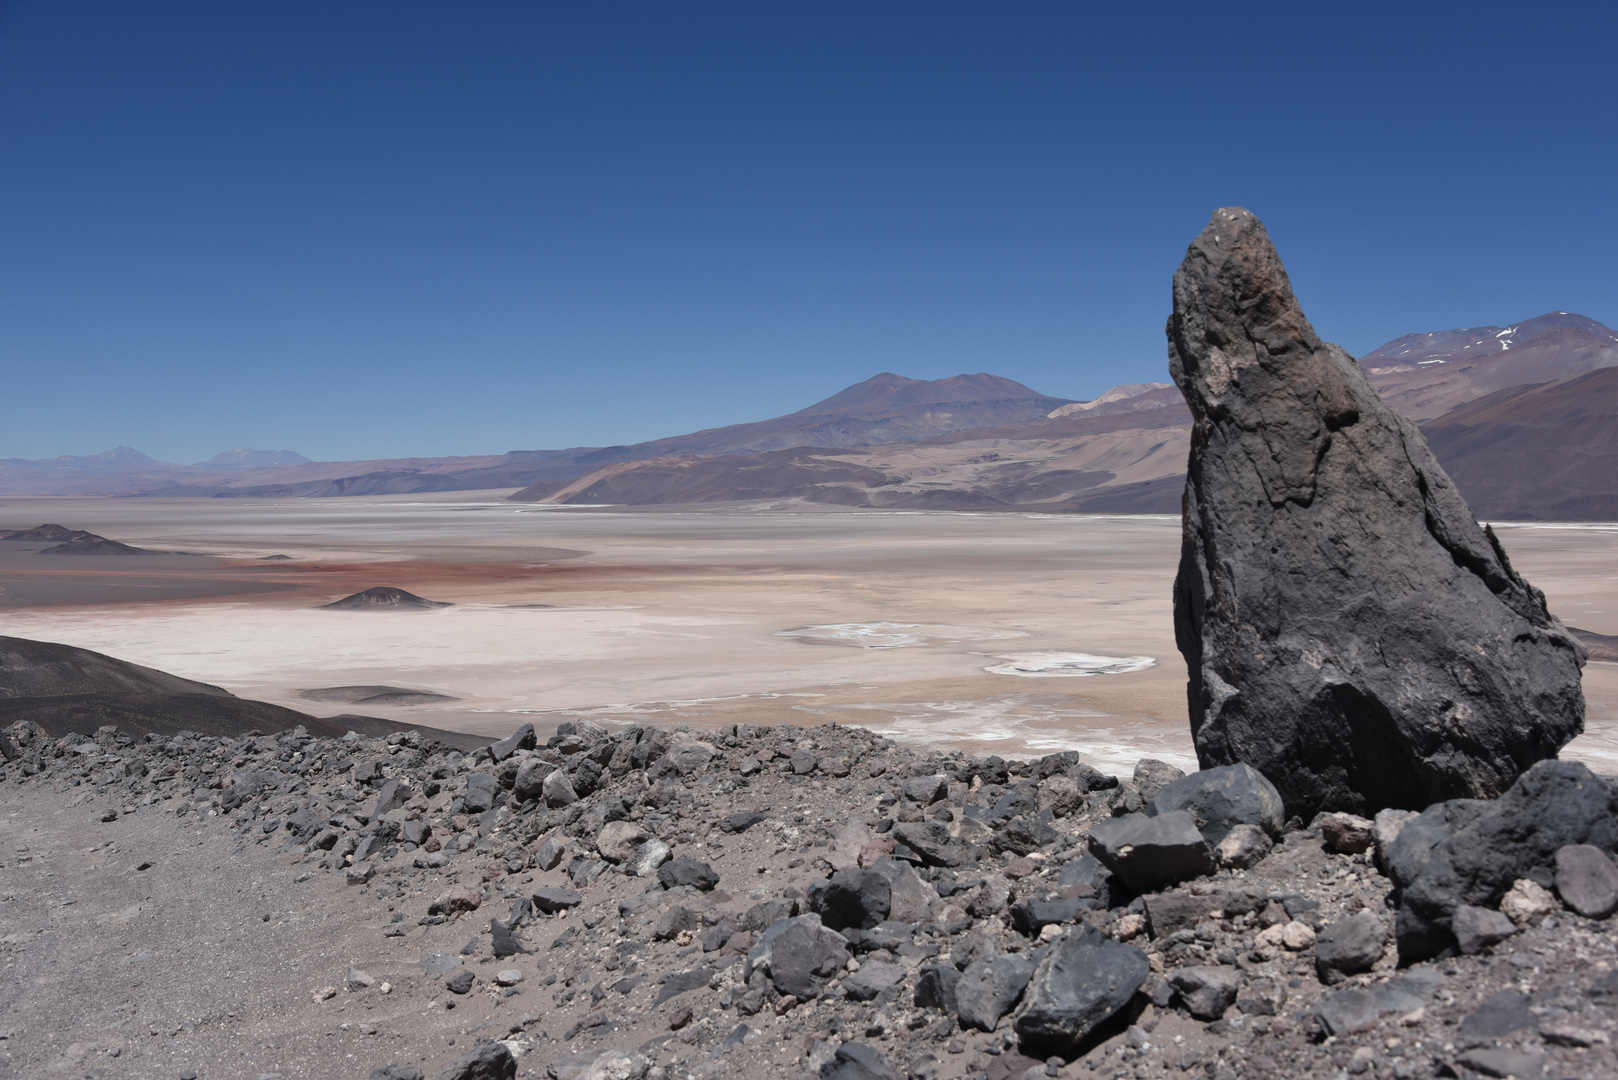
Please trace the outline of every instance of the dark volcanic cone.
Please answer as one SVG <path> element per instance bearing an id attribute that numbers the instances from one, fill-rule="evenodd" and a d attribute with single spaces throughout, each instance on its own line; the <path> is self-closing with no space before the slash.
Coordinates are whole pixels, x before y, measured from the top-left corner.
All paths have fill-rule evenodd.
<path id="1" fill-rule="evenodd" d="M 429 609 L 454 606 L 450 603 L 433 601 L 394 587 L 374 587 L 319 607 L 327 609 L 372 611 Z"/>
<path id="2" fill-rule="evenodd" d="M 1587 652 L 1547 610 L 1543 595 L 1516 574 L 1492 532 L 1480 527 L 1414 425 L 1382 403 L 1352 356 L 1318 338 L 1294 298 L 1286 272 L 1261 223 L 1245 209 L 1218 210 L 1174 277 L 1174 312 L 1168 324 L 1170 368 L 1195 418 L 1184 507 L 1182 558 L 1175 587 L 1175 637 L 1191 671 L 1188 692 L 1193 736 L 1203 767 L 1247 761 L 1276 784 L 1291 814 L 1343 809 L 1366 814 L 1388 806 L 1419 809 L 1452 797 L 1496 797 L 1535 761 L 1552 757 L 1584 727 L 1580 672 Z"/>
<path id="3" fill-rule="evenodd" d="M 453 696 L 437 693 L 383 685 L 356 685 L 321 688 L 298 689 L 297 696 L 305 700 L 351 704 L 427 704 L 459 700 Z"/>

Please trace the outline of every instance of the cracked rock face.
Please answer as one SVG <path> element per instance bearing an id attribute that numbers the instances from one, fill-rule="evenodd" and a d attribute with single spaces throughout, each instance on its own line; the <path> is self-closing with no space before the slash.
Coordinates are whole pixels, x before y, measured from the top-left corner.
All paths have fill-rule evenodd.
<path id="1" fill-rule="evenodd" d="M 1218 210 L 1174 277 L 1174 310 L 1167 328 L 1171 371 L 1194 416 L 1175 603 L 1176 640 L 1190 670 L 1188 692 L 1193 739 L 1203 768 L 1246 761 L 1276 784 L 1291 815 L 1339 809 L 1369 816 L 1384 807 L 1420 809 L 1442 799 L 1496 797 L 1534 762 L 1552 757 L 1584 727 L 1580 670 L 1587 652 L 1546 609 L 1544 596 L 1515 572 L 1491 530 L 1481 528 L 1413 424 L 1383 404 L 1350 354 L 1318 338 L 1294 298 L 1287 274 L 1262 224 L 1246 209 Z"/>

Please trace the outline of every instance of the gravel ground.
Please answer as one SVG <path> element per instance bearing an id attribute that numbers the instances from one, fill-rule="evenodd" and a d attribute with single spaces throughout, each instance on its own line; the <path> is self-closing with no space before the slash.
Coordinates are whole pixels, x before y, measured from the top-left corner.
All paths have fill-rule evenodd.
<path id="1" fill-rule="evenodd" d="M 1142 808 L 1177 771 L 1148 760 L 1122 780 L 1103 776 L 1070 754 L 1019 762 L 917 753 L 855 727 L 601 730 L 585 725 L 467 755 L 411 735 L 317 740 L 296 732 L 235 738 L 131 738 L 110 730 L 58 740 L 19 724 L 8 730 L 15 756 L 0 774 L 0 1077 L 366 1077 L 383 1065 L 444 1077 L 516 1075 L 572 1080 L 722 1076 L 1073 1077 L 1618 1076 L 1618 939 L 1612 922 L 1573 915 L 1548 892 L 1496 946 L 1398 969 L 1389 881 L 1354 824 L 1290 822 L 1269 854 L 1244 870 L 1228 864 L 1138 897 L 1086 856 L 1093 827 Z M 1017 1034 L 1047 959 L 1089 934 L 1144 957 L 1150 973 L 1094 1031 L 1054 1058 Z M 785 993 L 785 945 L 761 962 L 761 940 L 780 919 L 817 911 L 824 923 L 865 922 L 841 933 L 804 994 Z M 979 1030 L 926 994 L 944 967 L 982 989 L 992 970 L 1035 972 Z M 975 840 L 946 868 L 907 843 L 931 823 Z M 475 1051 L 502 1060 L 485 1073 L 462 1060 Z M 1352 920 L 1362 940 L 1330 947 Z M 1331 948 L 1359 956 L 1330 970 Z"/>

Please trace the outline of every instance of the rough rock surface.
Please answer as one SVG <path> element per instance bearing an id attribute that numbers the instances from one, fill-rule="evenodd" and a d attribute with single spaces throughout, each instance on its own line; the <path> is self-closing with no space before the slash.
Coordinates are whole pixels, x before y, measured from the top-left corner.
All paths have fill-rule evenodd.
<path id="1" fill-rule="evenodd" d="M 1516 573 L 1491 531 L 1480 527 L 1413 424 L 1384 405 L 1351 355 L 1318 339 L 1294 297 L 1286 272 L 1260 221 L 1245 209 L 1226 208 L 1193 243 L 1174 279 L 1174 310 L 1168 325 L 1170 370 L 1194 416 L 1175 604 L 1175 637 L 1190 670 L 1188 694 L 1194 740 L 1203 767 L 1248 762 L 1276 784 L 1291 815 L 1341 809 L 1368 816 L 1385 807 L 1420 809 L 1443 799 L 1497 796 L 1534 762 L 1551 757 L 1584 727 L 1580 669 L 1587 652 L 1547 610 L 1543 595 Z"/>

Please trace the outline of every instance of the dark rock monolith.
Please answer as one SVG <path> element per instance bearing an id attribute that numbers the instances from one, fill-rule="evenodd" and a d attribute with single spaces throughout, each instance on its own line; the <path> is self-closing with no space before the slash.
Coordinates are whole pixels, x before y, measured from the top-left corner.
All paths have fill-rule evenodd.
<path id="1" fill-rule="evenodd" d="M 1194 417 L 1174 605 L 1176 641 L 1190 668 L 1188 694 L 1193 737 L 1203 768 L 1246 761 L 1277 785 L 1290 815 L 1340 809 L 1368 816 L 1385 807 L 1420 809 L 1444 799 L 1497 797 L 1534 762 L 1549 758 L 1583 729 L 1582 646 L 1547 609 L 1543 594 L 1516 573 L 1491 529 L 1481 528 L 1414 424 L 1384 404 L 1348 352 L 1320 340 L 1303 314 L 1264 226 L 1246 209 L 1217 210 L 1174 277 L 1174 310 L 1167 327 L 1172 374 Z"/>

